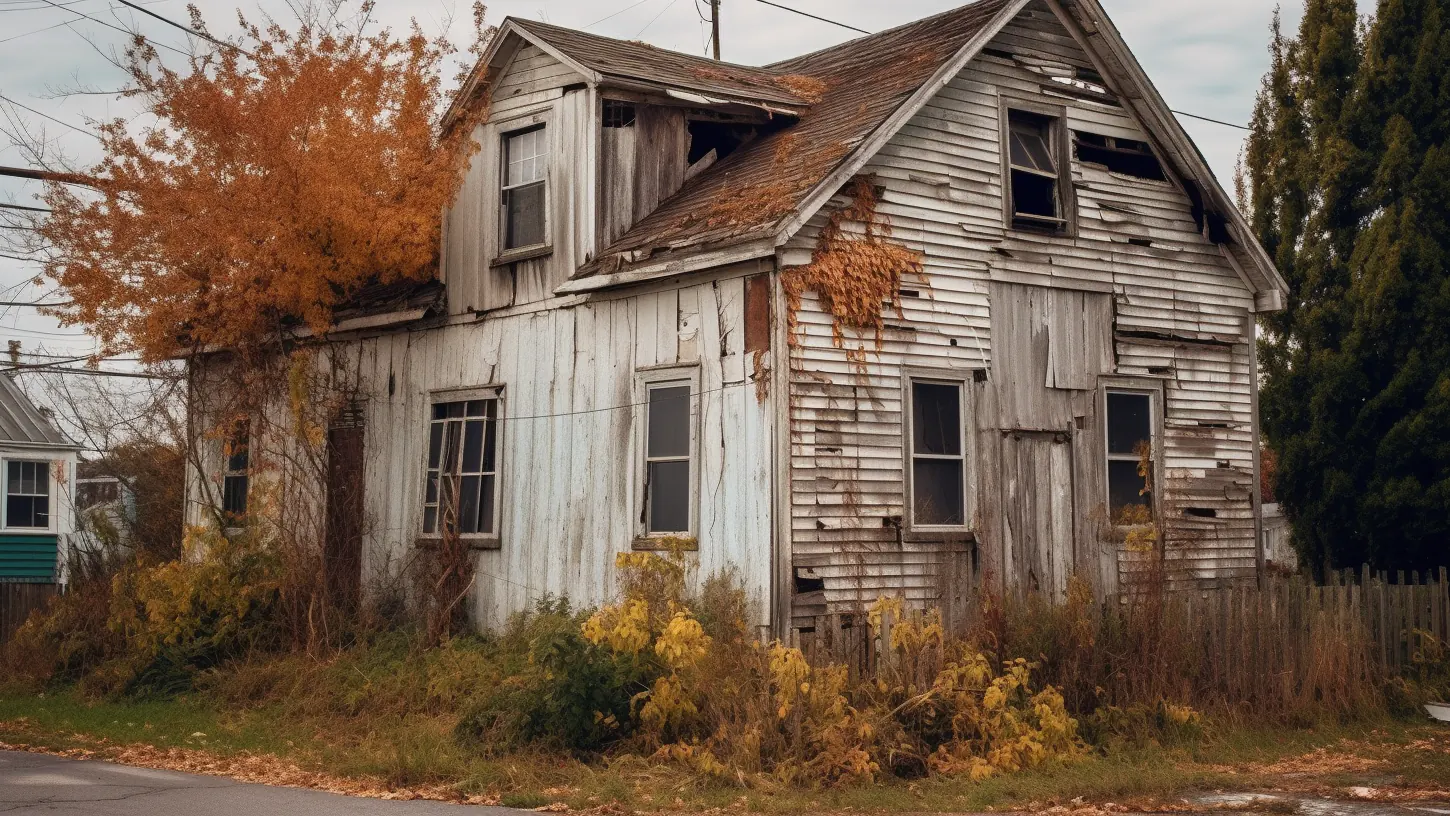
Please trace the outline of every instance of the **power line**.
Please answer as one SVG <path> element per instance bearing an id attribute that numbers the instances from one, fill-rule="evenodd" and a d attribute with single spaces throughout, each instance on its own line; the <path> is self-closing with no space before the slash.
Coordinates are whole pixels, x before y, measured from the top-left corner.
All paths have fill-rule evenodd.
<path id="1" fill-rule="evenodd" d="M 124 372 L 72 367 L 57 365 L 47 365 L 39 367 L 23 366 L 6 366 L 0 367 L 0 374 L 15 374 L 31 372 L 40 373 L 60 373 L 77 374 L 91 376 L 101 376 L 155 380 L 174 379 L 169 375 L 152 374 L 143 372 Z"/>
<path id="2" fill-rule="evenodd" d="M 663 9 L 650 20 L 635 36 L 636 40 L 643 35 L 644 31 L 651 27 L 659 18 L 671 8 L 673 7 L 678 0 L 670 0 Z"/>
<path id="3" fill-rule="evenodd" d="M 52 0 L 42 0 L 51 6 L 71 13 L 119 32 L 145 41 L 166 49 L 184 57 L 190 57 L 191 55 L 181 50 L 161 42 L 146 37 L 138 32 L 130 31 L 115 25 L 67 7 Z"/>
<path id="4" fill-rule="evenodd" d="M 0 93 L 0 99 L 14 106 L 18 107 L 56 123 L 76 131 L 99 139 L 100 135 L 93 131 L 79 127 L 39 111 L 17 102 Z"/>
<path id="5" fill-rule="evenodd" d="M 53 212 L 47 208 L 35 207 L 23 205 L 12 204 L 0 202 L 0 209 L 23 211 L 41 213 L 48 213 Z"/>
<path id="6" fill-rule="evenodd" d="M 585 26 L 582 30 L 586 30 L 592 27 L 635 8 L 649 1 L 650 0 L 637 0 L 639 1 Z"/>
<path id="7" fill-rule="evenodd" d="M 872 32 L 847 24 L 773 2 L 769 0 L 756 0 L 757 2 L 806 17 L 854 31 L 863 34 L 870 35 Z"/>
<path id="8" fill-rule="evenodd" d="M 770 0 L 756 0 L 756 2 L 796 14 L 805 17 L 867 35 L 873 33 L 864 29 L 777 3 Z M 1172 110 L 1174 114 L 1245 131 L 1252 131 L 1250 127 L 1177 110 Z"/>
<path id="9" fill-rule="evenodd" d="M 123 5 L 183 31 L 192 36 L 200 38 L 219 46 L 229 48 L 251 56 L 249 52 L 235 45 L 218 39 L 206 33 L 181 24 L 142 7 L 130 0 L 115 0 Z"/>
<path id="10" fill-rule="evenodd" d="M 1200 120 L 1207 122 L 1238 129 L 1246 131 L 1252 131 L 1251 127 L 1241 125 L 1198 115 L 1176 110 L 1172 110 L 1171 112 L 1178 115 Z"/>

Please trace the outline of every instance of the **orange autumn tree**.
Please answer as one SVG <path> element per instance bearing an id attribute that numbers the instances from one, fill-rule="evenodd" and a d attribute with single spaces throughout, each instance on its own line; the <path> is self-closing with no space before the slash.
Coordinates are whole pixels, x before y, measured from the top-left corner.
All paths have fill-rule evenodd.
<path id="1" fill-rule="evenodd" d="M 428 39 L 415 24 L 406 36 L 366 31 L 372 3 L 359 4 L 356 15 L 343 14 L 343 0 L 300 14 L 295 32 L 272 22 L 260 27 L 241 19 L 242 33 L 230 44 L 190 58 L 180 70 L 163 64 L 149 42 L 139 38 L 127 49 L 128 96 L 141 101 L 142 116 L 100 127 L 104 158 L 86 174 L 96 179 L 95 190 L 51 183 L 45 196 L 52 212 L 37 230 L 46 247 L 44 271 L 74 302 L 58 311 L 64 323 L 89 325 L 112 351 L 135 350 L 151 361 L 208 348 L 259 349 L 299 324 L 325 333 L 336 307 L 367 284 L 429 278 L 436 270 L 442 211 L 452 200 L 473 149 L 469 136 L 476 112 L 445 129 L 442 69 L 454 50 L 443 38 Z M 485 39 L 481 5 L 475 5 L 476 53 Z M 193 7 L 193 27 L 205 30 Z"/>

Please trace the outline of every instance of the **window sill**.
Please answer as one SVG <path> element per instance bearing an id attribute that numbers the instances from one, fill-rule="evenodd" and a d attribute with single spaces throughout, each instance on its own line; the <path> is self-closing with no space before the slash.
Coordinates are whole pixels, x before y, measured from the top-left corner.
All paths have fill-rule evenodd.
<path id="1" fill-rule="evenodd" d="M 977 544 L 977 538 L 974 531 L 966 529 L 947 530 L 927 529 L 902 529 L 902 541 L 909 543 L 968 544 Z"/>
<path id="2" fill-rule="evenodd" d="M 551 245 L 545 244 L 531 247 L 527 247 L 510 250 L 502 253 L 490 262 L 490 267 L 496 267 L 505 266 L 513 263 L 545 257 L 552 254 L 553 250 Z"/>
<path id="3" fill-rule="evenodd" d="M 462 536 L 462 541 L 467 544 L 468 548 L 473 551 L 490 550 L 501 550 L 501 541 L 499 535 L 491 536 Z M 421 535 L 415 538 L 415 546 L 424 549 L 432 549 L 441 545 L 442 537 Z"/>
<path id="4" fill-rule="evenodd" d="M 632 543 L 632 549 L 636 551 L 657 552 L 668 552 L 676 550 L 683 552 L 699 552 L 698 539 L 692 536 L 636 536 Z"/>

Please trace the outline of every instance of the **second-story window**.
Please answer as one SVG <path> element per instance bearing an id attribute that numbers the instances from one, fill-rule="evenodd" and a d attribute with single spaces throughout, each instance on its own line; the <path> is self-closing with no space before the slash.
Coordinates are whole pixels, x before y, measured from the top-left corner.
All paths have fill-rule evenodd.
<path id="1" fill-rule="evenodd" d="M 530 129 L 507 134 L 503 138 L 503 183 L 501 193 L 502 215 L 502 249 L 506 251 L 542 245 L 546 242 L 547 171 L 548 165 L 546 131 L 542 125 Z"/>
<path id="2" fill-rule="evenodd" d="M 12 461 L 6 462 L 5 491 L 6 495 L 5 516 L 5 526 L 9 528 L 26 528 L 45 529 L 50 526 L 50 463 L 45 461 Z"/>
<path id="3" fill-rule="evenodd" d="M 245 515 L 247 511 L 249 484 L 249 450 L 250 444 L 249 423 L 243 419 L 234 425 L 231 433 L 225 443 L 223 451 L 226 461 L 222 487 L 222 509 L 224 514 L 231 518 L 239 518 Z"/>
<path id="4" fill-rule="evenodd" d="M 1053 117 L 1014 109 L 1009 111 L 1006 137 L 1008 185 L 1008 210 L 1013 228 L 1055 232 L 1065 231 L 1068 225 L 1064 192 L 1064 163 L 1058 146 L 1060 120 Z"/>

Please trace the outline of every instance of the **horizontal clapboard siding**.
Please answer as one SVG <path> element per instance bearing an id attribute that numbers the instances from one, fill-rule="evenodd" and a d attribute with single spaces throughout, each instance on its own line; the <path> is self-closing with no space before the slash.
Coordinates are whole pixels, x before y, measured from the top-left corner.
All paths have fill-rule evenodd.
<path id="1" fill-rule="evenodd" d="M 0 582 L 42 583 L 55 581 L 57 575 L 58 555 L 58 539 L 57 535 L 0 533 Z"/>
<path id="2" fill-rule="evenodd" d="M 1250 349 L 1246 329 L 1254 298 L 1215 245 L 1200 236 L 1187 195 L 1177 185 L 1117 175 L 1100 166 L 1073 161 L 1072 175 L 1077 211 L 1077 234 L 1071 238 L 1006 232 L 1003 227 L 999 94 L 1065 107 L 1068 128 L 1146 141 L 1139 124 L 1122 107 L 1043 93 L 1044 77 L 996 53 L 1007 52 L 1090 69 L 1091 63 L 1045 4 L 1035 3 L 947 86 L 879 152 L 866 169 L 885 190 L 880 209 L 901 242 L 925 254 L 927 270 L 919 299 L 902 298 L 903 316 L 888 315 L 889 330 L 878 350 L 871 338 L 848 337 L 847 348 L 865 348 L 867 364 L 856 365 L 834 344 L 830 319 L 813 296 L 803 301 L 790 373 L 792 559 L 826 582 L 825 605 L 835 612 L 881 595 L 902 593 L 914 601 L 930 601 L 939 590 L 934 571 L 941 562 L 933 546 L 902 543 L 885 521 L 905 511 L 900 373 L 906 367 L 926 365 L 991 368 L 995 377 L 1018 361 L 994 358 L 989 283 L 1001 281 L 1105 293 L 1113 300 L 1115 374 L 1150 378 L 1163 384 L 1164 519 L 1171 576 L 1182 581 L 1213 581 L 1253 576 L 1255 567 Z M 826 218 L 817 215 L 780 255 L 784 265 L 806 263 Z M 1100 423 L 1091 399 L 1081 401 L 1089 423 Z M 1122 568 L 1129 573 L 1141 565 L 1122 552 Z"/>

